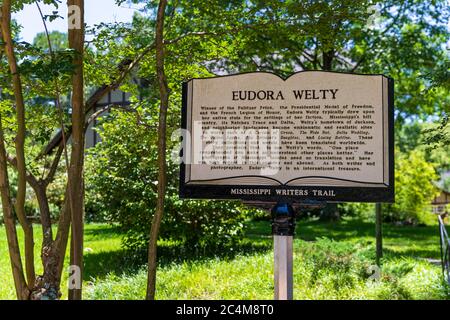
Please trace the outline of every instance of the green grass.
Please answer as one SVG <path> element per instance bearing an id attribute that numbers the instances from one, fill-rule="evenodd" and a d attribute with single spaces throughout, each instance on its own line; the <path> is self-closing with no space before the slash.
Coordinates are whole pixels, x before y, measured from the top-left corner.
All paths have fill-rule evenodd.
<path id="1" fill-rule="evenodd" d="M 109 266 L 117 264 L 117 258 L 120 254 L 121 240 L 120 235 L 117 229 L 110 226 L 92 224 L 86 226 L 85 235 L 85 250 L 96 249 L 90 254 L 86 253 L 85 257 L 86 261 L 86 274 L 89 278 L 93 272 L 100 274 L 103 270 L 107 274 Z M 4 226 L 0 225 L 0 300 L 5 299 L 14 299 L 15 297 L 13 282 L 11 271 L 9 256 Z M 41 274 L 43 269 L 40 260 L 40 247 L 42 236 L 42 229 L 36 225 L 34 226 L 35 236 L 35 259 L 36 273 Z M 63 273 L 62 289 L 63 299 L 67 297 L 67 274 Z M 19 225 L 18 230 L 19 242 L 21 245 L 22 259 L 23 257 L 23 233 Z M 69 264 L 67 251 L 65 264 L 67 269 Z"/>
<path id="2" fill-rule="evenodd" d="M 430 259 L 439 259 L 440 255 L 437 226 L 417 227 L 398 227 L 384 224 L 384 239 L 385 257 L 380 281 L 369 280 L 370 266 L 374 264 L 374 224 L 348 219 L 338 223 L 325 223 L 314 221 L 300 222 L 297 227 L 297 234 L 294 244 L 294 294 L 296 299 L 449 299 L 448 288 L 442 283 L 440 266 L 432 263 Z M 270 226 L 268 222 L 251 222 L 248 227 L 246 240 L 230 252 L 215 256 L 186 256 L 182 248 L 170 243 L 163 243 L 160 249 L 161 266 L 158 271 L 157 299 L 273 299 L 273 254 L 271 250 Z M 145 297 L 146 279 L 145 266 L 129 253 L 121 249 L 119 229 L 105 225 L 87 225 L 85 237 L 85 277 L 84 296 L 88 299 L 141 299 Z M 0 299 L 13 299 L 14 295 L 4 230 L 0 227 Z M 41 231 L 36 228 L 37 244 Z"/>

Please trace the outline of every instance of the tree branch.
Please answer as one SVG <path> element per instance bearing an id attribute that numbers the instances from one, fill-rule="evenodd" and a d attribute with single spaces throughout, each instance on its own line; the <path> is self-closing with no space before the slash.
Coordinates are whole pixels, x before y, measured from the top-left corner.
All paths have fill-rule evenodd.
<path id="1" fill-rule="evenodd" d="M 155 45 L 154 43 L 144 49 L 134 60 L 125 59 L 116 67 L 120 70 L 122 70 L 120 75 L 115 81 L 110 84 L 104 84 L 93 93 L 88 99 L 85 104 L 84 108 L 85 112 L 85 116 L 87 117 L 91 111 L 100 100 L 110 92 L 117 89 L 121 85 L 124 80 L 131 72 L 140 62 L 144 57 L 154 49 Z M 39 155 L 38 158 L 51 154 L 55 148 L 59 146 L 62 140 L 63 135 L 60 129 L 50 141 Z M 72 126 L 66 127 L 65 135 L 68 140 L 72 133 Z"/>
<path id="2" fill-rule="evenodd" d="M 27 220 L 25 209 L 26 185 L 26 168 L 24 147 L 26 130 L 25 119 L 25 107 L 22 88 L 22 84 L 15 54 L 11 28 L 11 0 L 3 0 L 1 28 L 5 44 L 5 51 L 13 81 L 13 86 L 16 109 L 17 133 L 15 139 L 15 144 L 17 160 L 18 182 L 15 207 L 17 216 L 25 234 L 25 260 L 28 286 L 31 290 L 34 285 L 35 278 L 34 257 L 34 246 L 33 231 L 31 223 Z"/>
<path id="3" fill-rule="evenodd" d="M 49 172 L 43 182 L 46 187 L 52 182 L 56 173 L 64 148 L 64 144 L 60 144 L 60 145 L 54 158 L 50 168 Z"/>
<path id="4" fill-rule="evenodd" d="M 374 48 L 377 43 L 375 40 L 364 53 L 358 61 L 349 72 L 354 73 L 366 59 L 367 53 L 373 51 Z M 393 28 L 396 24 L 404 8 L 404 4 L 402 4 L 399 9 L 397 15 L 393 18 L 392 23 L 381 32 L 379 39 L 382 37 Z"/>

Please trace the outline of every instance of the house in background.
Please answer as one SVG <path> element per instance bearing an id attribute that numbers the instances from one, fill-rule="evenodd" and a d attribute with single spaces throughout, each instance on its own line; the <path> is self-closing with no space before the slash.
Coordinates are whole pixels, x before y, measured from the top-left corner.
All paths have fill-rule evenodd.
<path id="1" fill-rule="evenodd" d="M 98 122 L 97 119 L 100 117 L 107 115 L 109 111 L 108 107 L 114 106 L 121 106 L 123 107 L 130 106 L 131 102 L 130 103 L 131 94 L 118 89 L 111 91 L 97 102 L 92 110 L 87 114 L 86 119 L 87 120 L 94 115 L 96 115 L 95 119 L 89 123 L 85 135 L 85 149 L 90 148 L 95 146 L 100 140 L 98 133 L 94 130 Z M 131 81 L 141 89 L 145 89 L 150 87 L 149 81 L 143 78 L 132 77 Z M 142 101 L 143 97 L 140 93 L 139 100 Z M 103 113 L 100 111 L 106 109 Z M 99 112 L 101 114 L 95 114 Z"/>
<path id="2" fill-rule="evenodd" d="M 437 196 L 435 198 L 432 202 L 432 210 L 434 214 L 445 215 L 449 214 L 450 195 L 450 191 L 445 189 L 445 181 L 450 178 L 450 171 L 446 172 L 441 175 L 441 179 L 436 185 L 440 191 L 440 194 Z"/>
<path id="3" fill-rule="evenodd" d="M 131 94 L 117 89 L 110 92 L 97 103 L 93 109 L 88 115 L 88 118 L 104 109 L 109 106 L 115 105 L 120 106 L 130 106 L 130 98 Z M 95 146 L 100 140 L 98 133 L 94 130 L 98 122 L 97 118 L 108 114 L 109 113 L 108 109 L 100 114 L 91 122 L 90 122 L 86 131 L 85 140 L 85 148 L 90 148 Z"/>
<path id="4" fill-rule="evenodd" d="M 448 210 L 448 206 L 450 203 L 450 192 L 444 191 L 446 190 L 441 190 L 441 193 L 436 197 L 435 198 L 432 203 L 432 209 L 434 214 L 444 215 L 449 213 Z"/>

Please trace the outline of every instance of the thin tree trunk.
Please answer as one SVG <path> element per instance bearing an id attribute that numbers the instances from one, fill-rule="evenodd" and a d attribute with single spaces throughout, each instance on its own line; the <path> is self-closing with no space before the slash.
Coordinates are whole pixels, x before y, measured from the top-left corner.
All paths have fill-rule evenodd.
<path id="1" fill-rule="evenodd" d="M 147 300 L 154 300 L 156 291 L 157 248 L 158 239 L 160 226 L 164 211 L 165 197 L 167 179 L 166 174 L 167 169 L 166 158 L 166 139 L 167 113 L 169 101 L 169 93 L 167 81 L 164 68 L 164 29 L 165 11 L 167 4 L 167 0 L 160 0 L 158 9 L 156 27 L 156 66 L 159 85 L 160 97 L 161 103 L 160 108 L 158 134 L 158 166 L 159 170 L 158 177 L 158 195 L 157 204 L 151 227 L 149 244 L 148 259 L 148 272 L 147 295 Z"/>
<path id="2" fill-rule="evenodd" d="M 43 247 L 51 245 L 53 241 L 53 236 L 50 210 L 48 198 L 46 192 L 46 184 L 42 181 L 38 181 L 33 175 L 28 175 L 27 180 L 29 184 L 33 189 L 39 206 L 40 219 L 42 228 L 43 236 Z"/>
<path id="3" fill-rule="evenodd" d="M 23 299 L 24 300 L 28 299 L 29 293 L 24 274 L 19 245 L 16 226 L 10 194 L 10 187 L 7 166 L 7 156 L 4 141 L 4 136 L 2 124 L 2 118 L 0 113 L 0 194 L 2 202 L 3 218 L 7 237 L 9 254 L 13 277 L 16 291 L 16 295 L 19 300 Z M 0 45 L 0 59 L 3 59 L 4 46 Z M 0 26 L 0 38 L 2 44 L 3 42 L 3 34 Z M 1 23 L 1 15 L 0 17 L 0 25 Z"/>
<path id="4" fill-rule="evenodd" d="M 335 54 L 334 50 L 332 49 L 323 52 L 323 70 L 332 70 L 333 62 Z"/>
<path id="5" fill-rule="evenodd" d="M 57 272 L 58 281 L 60 282 L 64 266 L 64 260 L 67 249 L 68 240 L 69 238 L 71 219 L 71 214 L 69 202 L 69 192 L 68 187 L 66 191 L 65 199 L 60 215 L 57 234 L 55 239 L 54 244 L 55 249 L 58 254 L 58 259 L 59 259 L 58 263 Z"/>
<path id="6" fill-rule="evenodd" d="M 58 263 L 59 261 L 58 254 L 54 245 L 52 230 L 51 217 L 46 189 L 46 185 L 41 182 L 35 181 L 32 185 L 39 205 L 40 211 L 43 234 L 43 239 L 41 251 L 41 259 L 44 271 L 42 276 L 38 276 L 36 280 L 36 284 L 31 296 L 31 300 L 57 300 L 60 296 L 60 284 L 58 274 Z"/>
<path id="7" fill-rule="evenodd" d="M 68 0 L 68 6 L 78 6 L 80 15 L 80 28 L 69 28 L 69 47 L 75 50 L 76 54 L 74 61 L 75 71 L 72 80 L 73 89 L 72 100 L 72 148 L 71 159 L 68 183 L 70 197 L 69 199 L 72 218 L 72 243 L 71 265 L 78 267 L 81 272 L 80 276 L 82 280 L 83 260 L 83 227 L 84 205 L 84 189 L 83 176 L 84 154 L 84 121 L 85 117 L 84 108 L 84 90 L 83 67 L 84 41 L 84 0 Z M 69 290 L 69 299 L 74 300 L 82 300 L 82 287 L 78 288 L 73 288 Z"/>
<path id="8" fill-rule="evenodd" d="M 24 148 L 26 131 L 25 120 L 25 108 L 22 90 L 22 85 L 15 55 L 11 29 L 11 0 L 4 0 L 2 10 L 2 32 L 5 44 L 5 50 L 13 80 L 13 85 L 15 100 L 17 124 L 18 126 L 15 142 L 17 162 L 18 182 L 18 187 L 15 206 L 17 216 L 24 231 L 25 241 L 25 261 L 28 287 L 32 289 L 34 285 L 35 278 L 34 259 L 34 248 L 33 229 L 32 224 L 27 220 L 25 209 L 26 183 L 26 169 Z"/>
<path id="9" fill-rule="evenodd" d="M 16 226 L 13 211 L 13 207 L 10 196 L 10 188 L 7 169 L 6 150 L 5 150 L 3 129 L 0 116 L 0 191 L 3 211 L 3 215 L 7 238 L 10 260 L 17 297 L 20 300 L 27 300 L 29 296 L 30 292 L 27 285 L 24 274 L 19 245 Z"/>
<path id="10" fill-rule="evenodd" d="M 41 221 L 43 232 L 43 241 L 41 251 L 41 258 L 44 272 L 42 276 L 37 276 L 33 290 L 30 296 L 31 300 L 56 300 L 61 296 L 60 289 L 60 283 L 63 261 L 64 261 L 70 226 L 70 211 L 66 211 L 68 194 L 66 191 L 66 202 L 62 209 L 58 226 L 58 233 L 55 241 L 53 241 L 52 229 L 48 198 L 46 191 L 48 185 L 53 179 L 63 149 L 59 149 L 56 155 L 50 171 L 45 179 L 39 180 L 27 171 L 27 183 L 34 189 L 40 210 Z M 6 161 L 17 170 L 17 159 L 9 156 L 5 152 Z"/>
<path id="11" fill-rule="evenodd" d="M 340 220 L 340 216 L 337 204 L 333 203 L 328 203 L 322 211 L 321 215 L 320 216 L 320 220 L 325 221 L 338 221 Z M 322 53 L 322 69 L 326 71 L 331 71 L 332 69 L 334 57 L 335 56 L 334 49 L 329 49 L 331 50 L 324 50 Z"/>

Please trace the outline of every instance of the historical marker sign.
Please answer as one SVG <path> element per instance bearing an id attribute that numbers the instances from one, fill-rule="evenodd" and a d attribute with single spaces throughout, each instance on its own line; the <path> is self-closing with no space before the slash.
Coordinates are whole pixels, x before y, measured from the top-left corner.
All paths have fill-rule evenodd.
<path id="1" fill-rule="evenodd" d="M 259 72 L 220 77 L 189 80 L 183 87 L 183 108 L 182 127 L 185 131 L 183 142 L 183 153 L 184 161 L 181 166 L 180 193 L 181 198 L 232 199 L 268 201 L 279 201 L 285 199 L 302 202 L 310 200 L 334 202 L 345 201 L 372 202 L 392 202 L 394 198 L 393 139 L 393 80 L 382 75 L 364 75 L 314 71 L 296 73 L 285 80 L 271 73 Z"/>

